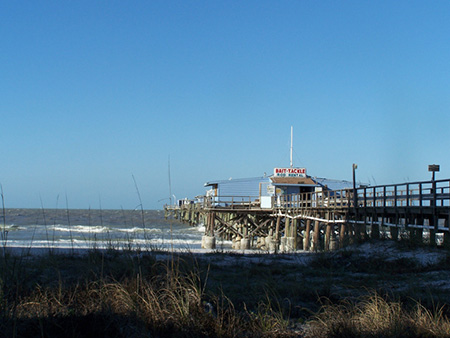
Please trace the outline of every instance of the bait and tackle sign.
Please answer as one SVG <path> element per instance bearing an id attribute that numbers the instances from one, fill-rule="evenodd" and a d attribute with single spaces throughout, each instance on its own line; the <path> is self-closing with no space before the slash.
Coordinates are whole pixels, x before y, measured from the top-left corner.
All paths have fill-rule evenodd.
<path id="1" fill-rule="evenodd" d="M 274 177 L 306 177 L 306 168 L 274 168 Z"/>

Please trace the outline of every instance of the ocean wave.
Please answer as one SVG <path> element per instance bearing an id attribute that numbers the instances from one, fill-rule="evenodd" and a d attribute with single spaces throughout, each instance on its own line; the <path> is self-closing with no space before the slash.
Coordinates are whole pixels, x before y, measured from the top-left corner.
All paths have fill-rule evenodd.
<path id="1" fill-rule="evenodd" d="M 143 233 L 147 232 L 154 233 L 161 233 L 162 231 L 162 229 L 156 228 L 146 228 L 138 227 L 135 227 L 131 228 L 119 228 L 115 229 L 116 231 L 130 233 Z"/>
<path id="2" fill-rule="evenodd" d="M 128 222 L 120 223 L 120 220 L 114 220 L 112 216 L 107 221 L 105 217 L 101 219 L 88 210 L 70 224 L 65 224 L 63 218 L 50 224 L 35 224 L 36 220 L 40 213 L 34 214 L 24 219 L 19 219 L 21 223 L 11 220 L 9 225 L 5 226 L 0 225 L 0 233 L 3 229 L 8 232 L 6 239 L 6 246 L 28 248 L 62 248 L 66 249 L 81 248 L 88 248 L 93 249 L 97 248 L 130 249 L 161 249 L 165 250 L 173 248 L 182 249 L 188 248 L 199 249 L 201 245 L 201 237 L 205 230 L 204 224 L 194 227 L 189 227 L 185 225 L 176 223 L 170 224 L 163 219 L 163 213 L 152 213 L 144 226 L 137 222 L 132 223 Z M 82 217 L 86 216 L 87 223 L 83 223 Z"/>
<path id="3" fill-rule="evenodd" d="M 99 226 L 79 225 L 75 225 L 71 226 L 65 225 L 58 224 L 60 225 L 56 225 L 49 227 L 49 230 L 64 232 L 86 233 L 102 233 L 106 232 L 111 231 L 111 229 L 107 227 L 103 226 Z"/>
<path id="4" fill-rule="evenodd" d="M 7 231 L 5 232 L 16 231 L 23 230 L 24 228 L 20 226 L 13 224 L 1 225 L 0 227 L 0 231 Z"/>
<path id="5" fill-rule="evenodd" d="M 79 225 L 75 225 L 71 226 L 59 224 L 57 225 L 51 226 L 47 229 L 50 231 L 54 231 L 78 233 L 87 233 L 85 234 L 94 233 L 118 233 L 116 232 L 123 233 L 161 233 L 163 230 L 159 228 L 144 228 L 140 227 L 126 228 L 122 228 L 106 226 Z"/>
<path id="6" fill-rule="evenodd" d="M 32 242 L 17 240 L 8 241 L 8 247 L 31 248 L 63 248 L 68 249 L 72 248 L 77 249 L 92 249 L 96 248 L 101 249 L 106 249 L 110 248 L 117 249 L 140 249 L 145 248 L 166 249 L 170 249 L 172 246 L 178 248 L 200 248 L 201 244 L 201 241 L 195 240 L 184 240 L 180 239 L 170 240 L 159 238 L 149 240 L 139 239 L 133 239 L 126 241 L 122 240 L 100 241 L 88 241 L 80 239 L 61 239 L 53 241 L 41 240 L 36 240 Z"/>

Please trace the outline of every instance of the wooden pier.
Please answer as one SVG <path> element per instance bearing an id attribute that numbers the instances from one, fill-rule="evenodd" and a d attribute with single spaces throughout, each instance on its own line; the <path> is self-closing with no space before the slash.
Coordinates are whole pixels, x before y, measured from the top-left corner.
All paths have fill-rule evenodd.
<path id="1" fill-rule="evenodd" d="M 179 206 L 165 206 L 166 217 L 173 217 L 192 225 L 201 223 L 205 224 L 205 230 L 203 246 L 207 248 L 215 248 L 215 238 L 231 240 L 233 249 L 245 249 L 256 248 L 273 252 L 289 252 L 297 250 L 331 250 L 343 247 L 348 244 L 372 238 L 389 238 L 396 240 L 402 238 L 418 242 L 450 247 L 450 179 L 364 187 L 350 189 L 313 192 L 289 195 L 255 197 L 255 196 L 244 197 L 228 196 L 199 198 L 195 201 L 188 201 Z"/>

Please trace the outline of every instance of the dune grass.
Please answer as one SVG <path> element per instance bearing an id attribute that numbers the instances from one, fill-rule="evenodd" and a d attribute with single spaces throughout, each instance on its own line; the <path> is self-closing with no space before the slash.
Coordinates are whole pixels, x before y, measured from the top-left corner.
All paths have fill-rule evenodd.
<path id="1" fill-rule="evenodd" d="M 294 255 L 255 256 L 217 254 L 207 255 L 160 253 L 155 251 L 91 250 L 82 255 L 59 254 L 52 250 L 41 256 L 14 255 L 7 253 L 1 256 L 0 271 L 0 332 L 7 337 L 287 337 L 450 337 L 449 309 L 446 302 L 449 298 L 449 290 L 429 287 L 425 293 L 421 282 L 434 282 L 448 277 L 450 262 L 446 254 L 436 264 L 421 265 L 415 259 L 402 257 L 362 256 L 356 251 L 347 250 L 333 253 L 315 254 L 305 261 L 296 260 Z"/>
<path id="2" fill-rule="evenodd" d="M 253 336 L 257 337 L 292 336 L 286 329 L 288 323 L 270 303 L 263 302 L 255 309 L 238 312 L 229 298 L 222 294 L 206 294 L 208 270 L 201 271 L 197 264 L 179 259 L 158 261 L 151 255 L 125 255 L 121 252 L 104 253 L 96 251 L 84 256 L 50 255 L 43 257 L 4 257 L 0 285 L 0 303 L 1 307 L 0 332 L 9 337 L 201 337 L 222 337 Z"/>
<path id="3" fill-rule="evenodd" d="M 371 294 L 360 298 L 356 301 L 345 300 L 336 304 L 325 304 L 317 315 L 308 322 L 308 327 L 305 331 L 305 337 L 403 337 L 450 337 L 450 322 L 444 311 L 444 306 L 430 310 L 417 302 L 412 308 L 406 308 L 401 302 L 388 299 L 376 293 Z"/>

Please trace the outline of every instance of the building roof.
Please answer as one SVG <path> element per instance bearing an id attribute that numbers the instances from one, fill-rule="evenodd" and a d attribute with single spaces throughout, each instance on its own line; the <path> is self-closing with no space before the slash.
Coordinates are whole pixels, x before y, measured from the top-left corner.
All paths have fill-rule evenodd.
<path id="1" fill-rule="evenodd" d="M 227 180 L 217 180 L 206 182 L 204 185 L 205 187 L 217 185 L 221 184 L 222 185 L 226 184 L 225 185 L 237 183 L 259 182 L 265 181 L 269 181 L 269 177 L 253 177 L 249 178 L 241 178 L 235 179 L 231 178 Z"/>
<path id="2" fill-rule="evenodd" d="M 318 184 L 311 179 L 312 178 L 306 177 L 271 177 L 272 183 L 275 185 L 294 185 L 311 186 L 315 186 Z"/>
<path id="3" fill-rule="evenodd" d="M 348 181 L 342 180 L 338 180 L 313 177 L 314 181 L 318 184 L 331 190 L 337 190 L 352 189 L 353 185 L 353 183 Z"/>

